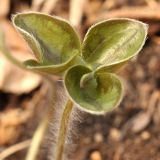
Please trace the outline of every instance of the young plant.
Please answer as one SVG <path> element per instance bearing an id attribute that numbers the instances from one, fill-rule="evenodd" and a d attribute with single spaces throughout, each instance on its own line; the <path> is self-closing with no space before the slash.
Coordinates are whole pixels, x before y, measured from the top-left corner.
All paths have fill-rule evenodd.
<path id="1" fill-rule="evenodd" d="M 32 50 L 37 60 L 28 60 L 23 62 L 23 66 L 28 69 L 39 73 L 51 75 L 58 75 L 63 82 L 68 97 L 68 101 L 64 109 L 60 124 L 58 139 L 55 151 L 55 160 L 62 160 L 63 156 L 63 152 L 67 130 L 68 123 L 73 106 L 77 107 L 82 110 L 94 114 L 103 114 L 114 109 L 121 101 L 123 93 L 123 87 L 119 78 L 116 74 L 117 71 L 132 58 L 137 55 L 144 45 L 146 39 L 148 26 L 142 22 L 131 19 L 121 18 L 112 19 L 103 21 L 92 26 L 88 31 L 82 43 L 81 43 L 79 38 L 72 26 L 66 21 L 57 17 L 47 15 L 33 12 L 25 13 L 18 14 L 13 17 L 13 23 L 15 27 L 22 35 Z"/>

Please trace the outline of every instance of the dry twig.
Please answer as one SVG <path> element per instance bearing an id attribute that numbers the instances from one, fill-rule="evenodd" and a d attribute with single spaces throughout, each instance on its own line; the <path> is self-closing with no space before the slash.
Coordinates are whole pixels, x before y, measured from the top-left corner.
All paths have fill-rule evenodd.
<path id="1" fill-rule="evenodd" d="M 9 12 L 10 8 L 10 0 L 0 0 L 0 17 L 3 17 L 1 18 L 6 17 Z"/>
<path id="2" fill-rule="evenodd" d="M 88 23 L 89 25 L 94 23 L 96 21 L 102 19 L 106 19 L 120 17 L 126 17 L 136 19 L 140 19 L 147 20 L 156 21 L 160 20 L 160 5 L 155 6 L 157 7 L 152 7 L 152 8 L 147 6 L 143 7 L 128 7 L 114 10 L 107 12 L 103 12 L 98 15 L 99 16 L 94 15 L 89 18 L 88 19 Z"/>
<path id="3" fill-rule="evenodd" d="M 46 0 L 43 7 L 41 11 L 42 12 L 46 13 L 51 14 L 54 9 L 56 4 L 58 1 L 59 0 Z"/>
<path id="4" fill-rule="evenodd" d="M 87 0 L 71 0 L 70 3 L 70 15 L 69 19 L 72 25 L 76 27 L 78 27 L 81 22 L 83 14 L 84 8 L 85 3 L 86 5 Z"/>
<path id="5" fill-rule="evenodd" d="M 33 0 L 32 3 L 31 10 L 35 11 L 39 11 L 42 4 L 45 0 Z"/>
<path id="6" fill-rule="evenodd" d="M 5 159 L 16 152 L 17 152 L 26 148 L 29 147 L 29 146 L 31 142 L 31 140 L 28 140 L 21 142 L 10 147 L 0 153 L 0 160 L 4 160 Z"/>

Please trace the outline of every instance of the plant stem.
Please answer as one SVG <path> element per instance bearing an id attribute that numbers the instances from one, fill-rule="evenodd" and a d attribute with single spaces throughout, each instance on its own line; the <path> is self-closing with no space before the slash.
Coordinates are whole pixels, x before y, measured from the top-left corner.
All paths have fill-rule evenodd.
<path id="1" fill-rule="evenodd" d="M 55 152 L 55 160 L 62 160 L 63 156 L 64 147 L 65 145 L 65 141 L 67 133 L 68 126 L 69 120 L 70 115 L 73 107 L 73 104 L 71 100 L 69 98 L 64 109 L 62 117 L 60 124 L 60 128 L 58 136 L 58 139 Z"/>

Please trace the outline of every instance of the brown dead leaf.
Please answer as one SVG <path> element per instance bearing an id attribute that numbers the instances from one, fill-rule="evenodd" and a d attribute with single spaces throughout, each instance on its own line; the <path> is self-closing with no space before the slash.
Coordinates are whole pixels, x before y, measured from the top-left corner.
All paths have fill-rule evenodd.
<path id="1" fill-rule="evenodd" d="M 154 118 L 155 116 L 158 112 L 158 101 L 160 96 L 159 91 L 156 91 L 152 93 L 150 97 L 147 97 L 148 108 L 147 109 L 142 111 L 138 113 L 133 117 L 127 121 L 128 122 L 124 125 L 123 129 L 123 133 L 126 134 L 128 130 L 129 131 L 130 131 L 134 133 L 138 133 L 142 131 L 149 125 L 152 120 L 156 120 Z M 156 117 L 159 117 L 159 113 L 158 116 Z M 158 119 L 157 121 L 159 121 Z"/>
<path id="2" fill-rule="evenodd" d="M 19 125 L 23 123 L 31 116 L 31 112 L 30 110 L 28 111 L 23 111 L 20 109 L 14 109 L 10 110 L 6 111 L 8 112 L 4 112 L 0 113 L 0 145 L 4 145 L 5 144 L 14 142 L 16 140 L 20 133 L 20 130 Z"/>
<path id="3" fill-rule="evenodd" d="M 138 133 L 144 130 L 150 123 L 152 119 L 151 113 L 150 115 L 149 113 L 145 111 L 141 111 L 141 112 L 137 114 L 126 122 L 122 129 L 121 135 L 121 139 L 122 139 L 127 135 L 125 134 L 132 133 L 130 134 L 134 133 Z"/>
<path id="4" fill-rule="evenodd" d="M 32 96 L 28 99 L 23 100 L 23 103 L 20 103 L 17 108 L 17 103 L 12 103 L 14 102 L 9 103 L 7 107 L 2 111 L 4 112 L 0 112 L 0 146 L 13 143 L 17 140 L 24 130 L 25 128 L 27 128 L 28 124 L 32 124 L 33 127 L 34 125 L 38 123 L 40 119 L 46 111 L 43 107 L 44 107 L 44 102 L 47 106 L 48 102 L 48 98 L 46 98 L 46 94 L 50 93 L 50 89 L 49 89 L 47 84 L 45 83 L 43 83 L 42 87 L 39 88 L 41 89 L 35 92 L 34 92 L 33 96 Z M 32 131 L 30 130 L 25 130 L 30 133 Z M 43 112 L 41 112 L 42 110 L 43 108 Z M 46 99 L 45 100 L 45 101 L 42 100 Z M 38 114 L 41 113 L 43 114 Z M 23 128 L 22 126 L 23 124 Z"/>
<path id="5" fill-rule="evenodd" d="M 33 73 L 26 71 L 23 70 L 14 65 L 10 62 L 4 57 L 3 53 L 0 53 L 0 90 L 2 90 L 6 92 L 9 92 L 17 94 L 27 93 L 31 91 L 35 88 L 40 84 L 41 80 L 40 76 L 37 75 Z M 4 29 L 5 33 L 6 44 L 9 48 L 12 55 L 18 59 L 18 60 L 23 61 L 27 59 L 34 58 L 33 55 L 30 54 L 30 50 L 28 46 L 27 46 L 25 42 L 22 38 L 15 30 L 9 22 L 5 21 L 4 20 L 1 24 Z"/>
<path id="6" fill-rule="evenodd" d="M 31 91 L 35 88 L 40 84 L 41 78 L 37 75 L 33 73 L 26 71 L 23 70 L 14 65 L 10 62 L 1 54 L 0 55 L 0 74 L 1 72 L 0 79 L 0 90 L 4 90 L 2 91 L 18 94 L 27 93 Z"/>
<path id="7" fill-rule="evenodd" d="M 132 132 L 136 133 L 141 131 L 147 127 L 151 120 L 151 115 L 149 113 L 145 112 L 142 112 L 138 114 L 133 118 L 135 119 L 132 119 L 132 130 L 131 128 Z"/>

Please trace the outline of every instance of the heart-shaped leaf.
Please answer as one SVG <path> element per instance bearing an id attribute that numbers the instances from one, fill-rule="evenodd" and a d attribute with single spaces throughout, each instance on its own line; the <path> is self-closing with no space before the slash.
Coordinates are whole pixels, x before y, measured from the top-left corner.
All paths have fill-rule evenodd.
<path id="1" fill-rule="evenodd" d="M 40 71 L 44 72 L 44 70 L 47 70 L 52 73 L 56 73 L 59 71 L 61 72 L 65 70 L 70 66 L 73 64 L 76 55 L 80 54 L 81 46 L 80 41 L 76 33 L 69 23 L 59 18 L 39 13 L 30 12 L 28 13 L 24 13 L 18 14 L 13 17 L 13 23 L 14 25 L 22 35 L 28 43 L 34 54 L 37 59 L 36 63 L 25 62 L 26 65 L 31 69 Z"/>
<path id="2" fill-rule="evenodd" d="M 96 74 L 92 73 L 90 69 L 85 67 L 86 66 L 79 65 L 75 66 L 68 70 L 65 76 L 64 81 L 66 89 L 70 97 L 80 108 L 84 110 L 92 113 L 99 114 L 104 113 L 111 110 L 116 107 L 119 103 L 121 99 L 122 95 L 122 86 L 120 81 L 114 74 L 108 73 L 98 73 Z"/>
<path id="3" fill-rule="evenodd" d="M 24 65 L 29 69 L 39 72 L 52 74 L 59 75 L 59 76 L 63 75 L 63 72 L 72 65 L 74 65 L 75 60 L 76 56 L 74 57 L 70 60 L 67 62 L 63 64 L 57 65 L 44 65 L 34 60 L 30 60 L 24 61 Z"/>
<path id="4" fill-rule="evenodd" d="M 124 18 L 122 19 L 115 19 L 104 21 L 95 25 L 92 26 L 88 31 L 86 35 L 83 43 L 82 54 L 83 59 L 94 68 L 98 68 L 98 70 L 109 71 L 107 72 L 113 71 L 117 69 L 123 64 L 138 53 L 141 49 L 146 39 L 147 32 L 148 26 L 145 24 L 139 21 Z"/>

